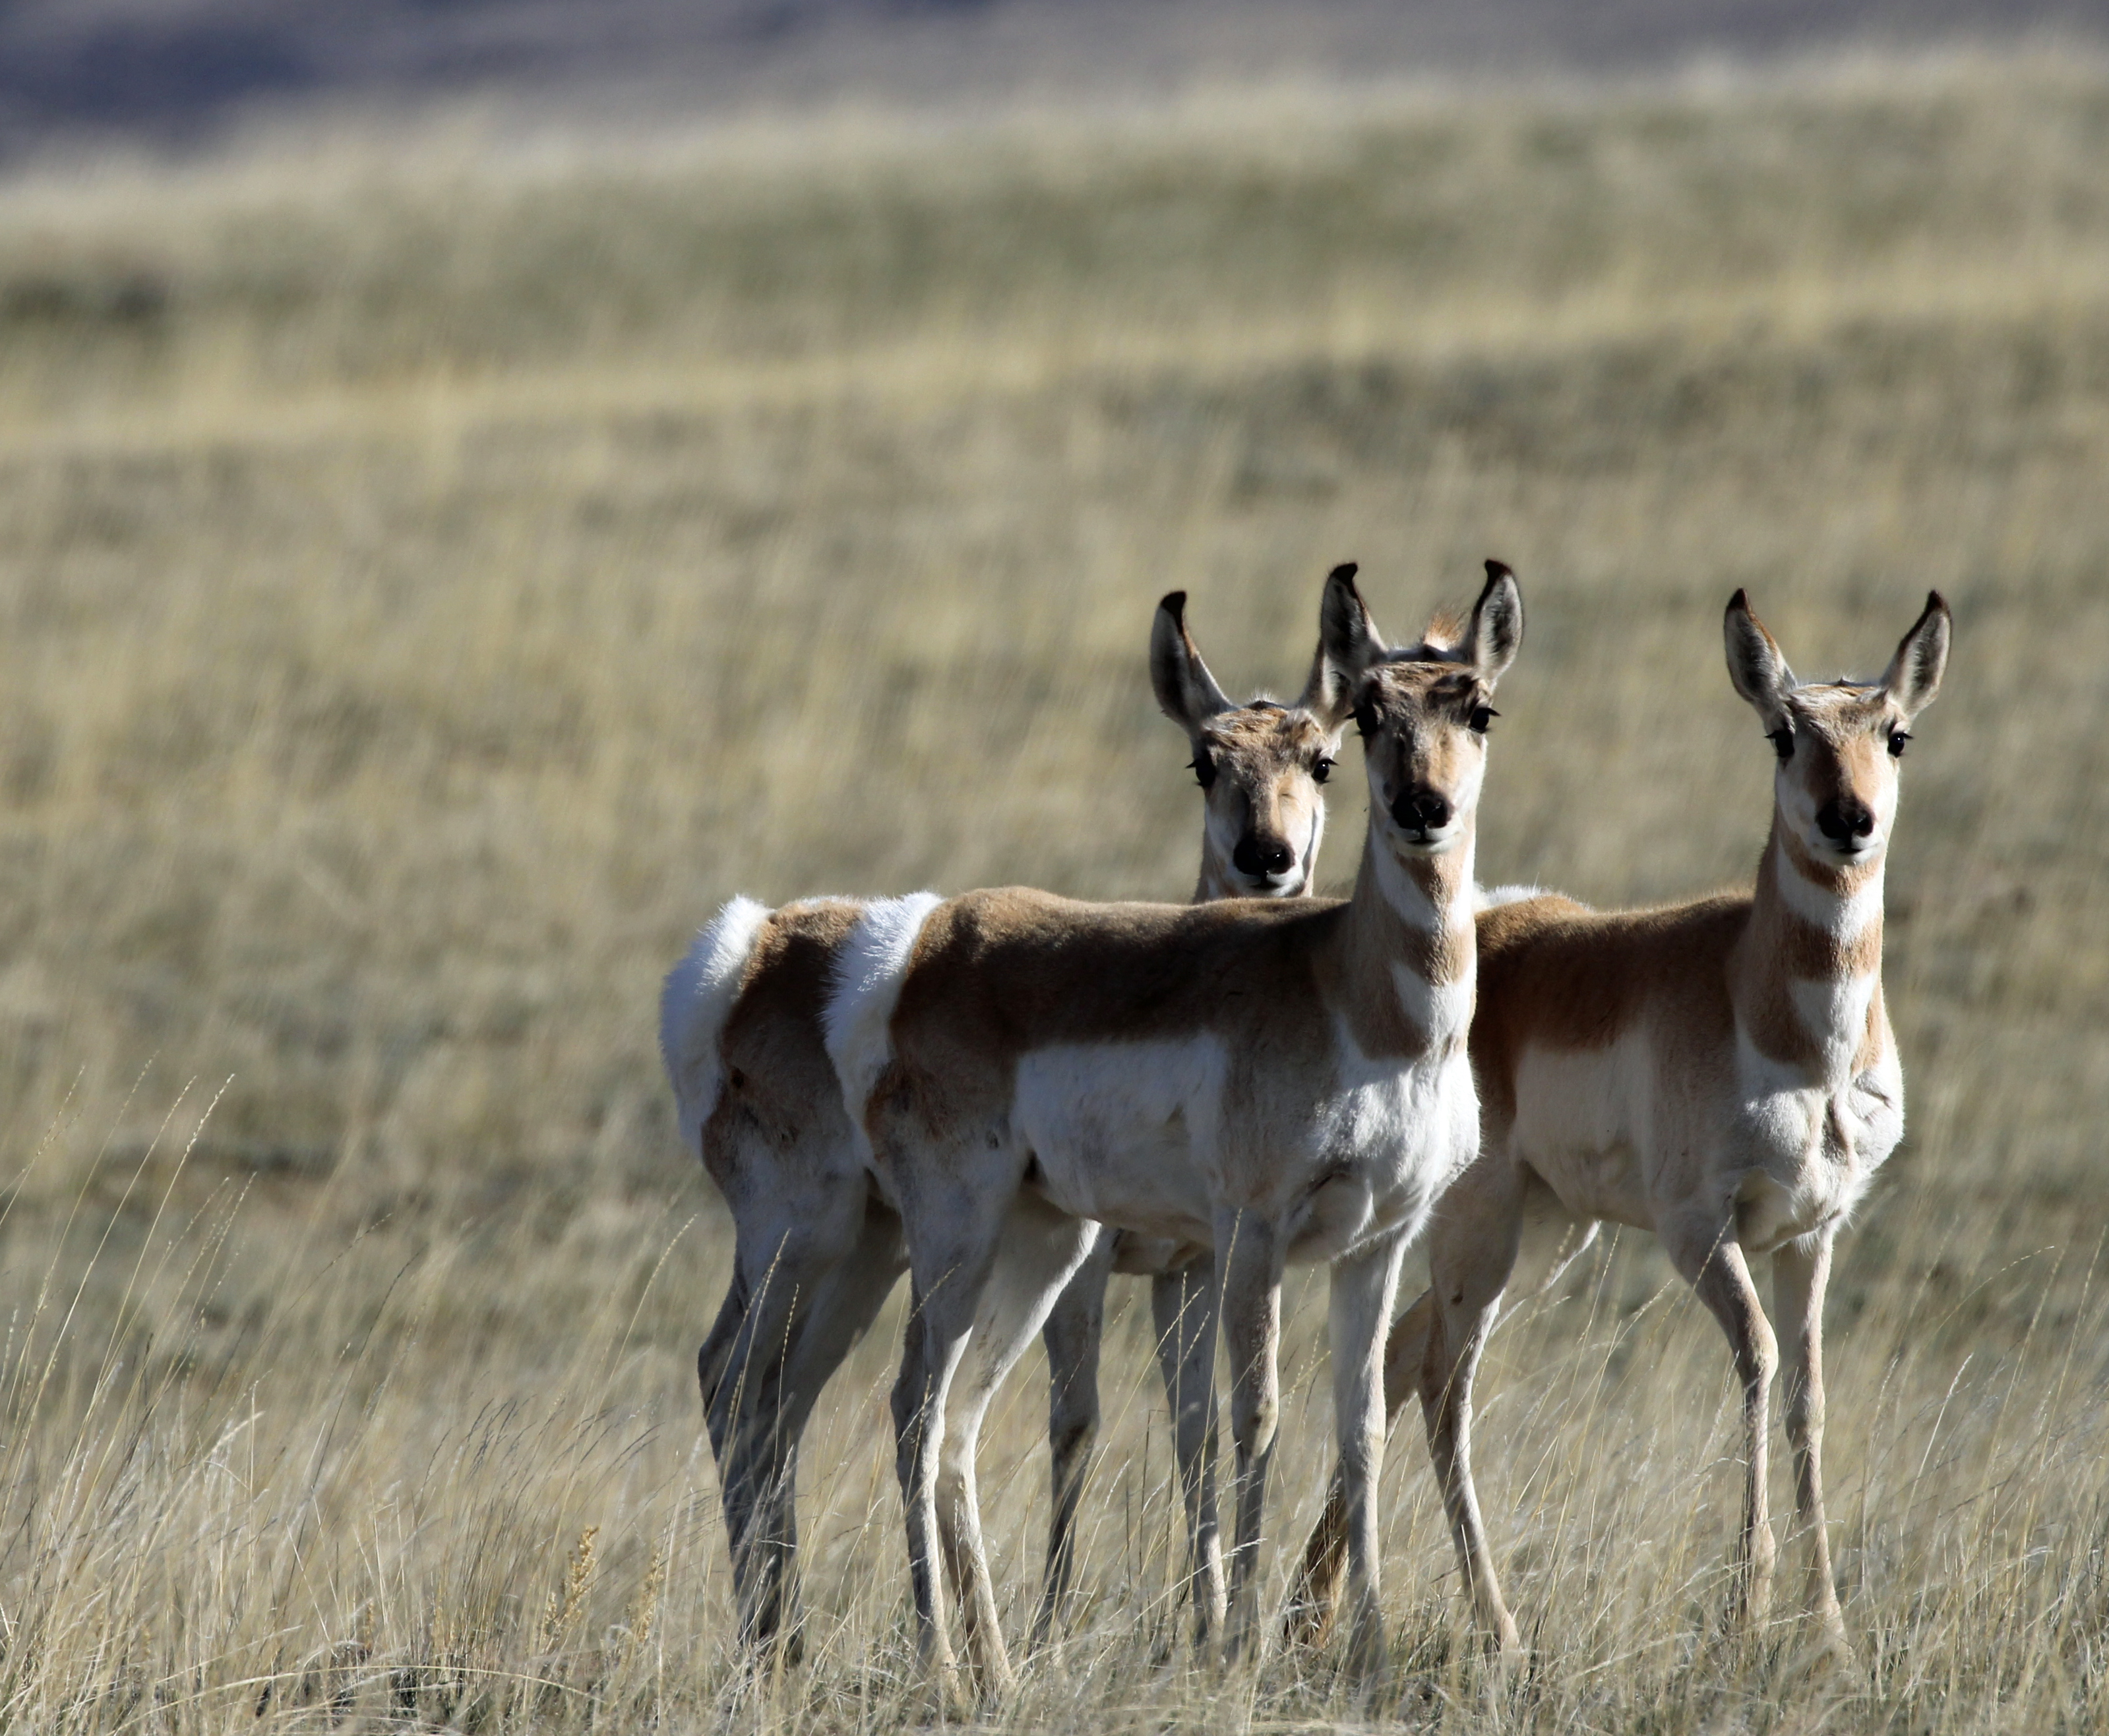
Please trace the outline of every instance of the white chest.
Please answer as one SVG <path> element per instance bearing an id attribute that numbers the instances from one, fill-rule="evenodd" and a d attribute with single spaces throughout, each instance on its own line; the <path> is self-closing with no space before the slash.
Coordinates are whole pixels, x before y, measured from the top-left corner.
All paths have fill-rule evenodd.
<path id="1" fill-rule="evenodd" d="M 1901 1138 L 1904 1123 L 1904 1082 L 1893 1044 L 1885 1042 L 1873 1066 L 1811 1081 L 1805 1071 L 1772 1061 L 1739 1039 L 1737 1066 L 1740 1101 L 1732 1146 L 1740 1173 L 1736 1190 L 1745 1245 L 1758 1252 L 1849 1215 Z"/>
<path id="2" fill-rule="evenodd" d="M 1298 1259 L 1332 1257 L 1373 1236 L 1400 1233 L 1418 1235 L 1436 1198 L 1471 1161 L 1478 1148 L 1478 1102 L 1470 1066 L 1461 1046 L 1405 1064 L 1364 1057 L 1343 1035 L 1334 1087 L 1317 1117 L 1310 1161 L 1322 1180 L 1293 1240 Z"/>

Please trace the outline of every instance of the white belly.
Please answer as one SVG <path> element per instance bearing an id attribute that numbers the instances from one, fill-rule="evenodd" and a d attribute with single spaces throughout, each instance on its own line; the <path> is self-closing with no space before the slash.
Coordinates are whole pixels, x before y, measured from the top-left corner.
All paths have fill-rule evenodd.
<path id="1" fill-rule="evenodd" d="M 1637 1029 L 1603 1048 L 1583 1050 L 1527 1048 L 1519 1058 L 1515 1079 L 1516 1114 L 1511 1135 L 1513 1150 L 1551 1188 L 1570 1211 L 1584 1219 L 1602 1218 L 1647 1228 L 1653 1219 L 1646 1164 L 1655 1071 L 1645 1034 Z"/>
<path id="2" fill-rule="evenodd" d="M 1013 1130 L 1036 1157 L 1046 1196 L 1068 1211 L 1145 1234 L 1208 1243 L 1213 1233 L 1208 1181 L 1194 1161 L 1197 1133 L 1203 1149 L 1211 1142 L 1228 1071 L 1227 1049 L 1220 1038 L 1205 1034 L 1181 1039 L 1136 1043 L 1064 1045 L 1031 1052 L 1018 1063 L 1012 1113 Z"/>

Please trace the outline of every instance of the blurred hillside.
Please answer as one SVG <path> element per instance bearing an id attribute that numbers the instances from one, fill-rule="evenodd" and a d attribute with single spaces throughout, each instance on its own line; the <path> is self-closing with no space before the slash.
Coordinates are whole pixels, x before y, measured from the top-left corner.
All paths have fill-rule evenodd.
<path id="1" fill-rule="evenodd" d="M 86 138 L 191 142 L 233 120 L 335 107 L 412 106 L 469 97 L 544 118 L 668 115 L 844 98 L 975 106 L 1026 93 L 1149 93 L 1211 80 L 1657 70 L 1700 60 L 1811 56 L 1849 46 L 1900 49 L 2046 36 L 2099 41 L 2109 36 L 2109 0 L 378 0 L 355 7 L 321 7 L 297 0 L 11 0 L 0 7 L 0 151 Z"/>

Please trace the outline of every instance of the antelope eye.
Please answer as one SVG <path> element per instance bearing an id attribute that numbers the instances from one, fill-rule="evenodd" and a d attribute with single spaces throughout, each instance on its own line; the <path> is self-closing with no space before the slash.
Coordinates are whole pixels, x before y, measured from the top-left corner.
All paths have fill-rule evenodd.
<path id="1" fill-rule="evenodd" d="M 1783 727 L 1769 733 L 1768 737 L 1773 746 L 1779 761 L 1784 763 L 1791 759 L 1794 752 L 1794 737 L 1791 728 Z"/>
<path id="2" fill-rule="evenodd" d="M 1900 758 L 1904 755 L 1905 744 L 1912 738 L 1908 733 L 1902 730 L 1896 730 L 1890 733 L 1888 742 L 1888 751 L 1893 758 Z"/>
<path id="3" fill-rule="evenodd" d="M 1314 782 L 1322 785 L 1326 782 L 1335 761 L 1329 757 L 1321 757 L 1314 763 L 1311 771 L 1311 775 Z"/>
<path id="4" fill-rule="evenodd" d="M 1501 714 L 1488 706 L 1481 705 L 1473 707 L 1468 719 L 1468 726 L 1474 733 L 1483 735 L 1486 733 L 1493 719 Z"/>
<path id="5" fill-rule="evenodd" d="M 1211 787 L 1216 778 L 1216 768 L 1211 757 L 1204 751 L 1197 751 L 1194 760 L 1190 763 L 1200 787 L 1205 791 Z"/>
<path id="6" fill-rule="evenodd" d="M 1353 718 L 1359 733 L 1366 741 L 1377 732 L 1378 720 L 1373 706 L 1365 701 L 1357 706 Z"/>

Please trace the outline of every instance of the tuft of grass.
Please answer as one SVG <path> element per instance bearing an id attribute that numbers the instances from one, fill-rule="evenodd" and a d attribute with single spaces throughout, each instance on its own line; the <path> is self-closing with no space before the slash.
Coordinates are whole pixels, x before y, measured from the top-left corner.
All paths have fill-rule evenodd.
<path id="1" fill-rule="evenodd" d="M 2033 1730 L 2106 1721 L 2099 1158 L 2109 1012 L 2109 74 L 2092 62 L 1959 61 L 1697 86 L 1479 95 L 1227 92 L 1159 114 L 784 129 L 537 152 L 341 143 L 305 156 L 19 179 L 0 196 L 0 1725 L 34 1729 L 698 1727 L 887 1732 L 926 1718 L 912 1667 L 885 1396 L 900 1319 L 889 1312 L 824 1401 L 803 1462 L 808 1663 L 760 1680 L 739 1659 L 692 1363 L 728 1259 L 720 1208 L 675 1141 L 652 1044 L 657 977 L 721 898 L 1029 882 L 1084 895 L 1184 895 L 1197 815 L 1142 670 L 1156 597 L 1181 588 L 1212 665 L 1240 690 L 1300 679 L 1325 568 L 1359 558 L 1379 620 L 1403 633 L 1498 554 L 1522 575 L 1530 621 L 1493 751 L 1482 868 L 1606 903 L 1687 895 L 1746 875 L 1764 832 L 1768 758 L 1720 668 L 1718 609 L 1744 585 L 1804 674 L 1876 669 L 1933 585 L 1958 617 L 1949 682 L 1913 745 L 1890 886 L 1886 980 L 1910 1080 L 1910 1137 L 1846 1243 L 1831 1295 L 1828 1462 L 1854 1671 L 1812 1674 L 1791 1625 L 1750 1653 L 1718 1635 L 1739 1475 L 1726 1351 L 1649 1244 L 1624 1237 L 1497 1336 L 1480 1389 L 1481 1493 L 1535 1660 L 1506 1684 L 1481 1668 L 1415 1432 L 1386 1469 L 1385 1591 L 1403 1722 L 1446 1729 Z M 1187 1667 L 1169 1456 L 1140 1310 L 1116 1311 L 1075 1622 L 989 1722 L 1017 1729 L 1319 1728 L 1356 1718 L 1324 1661 L 1279 1657 L 1220 1681 Z M 1040 1372 L 1027 1366 L 985 1432 L 986 1518 L 1015 1635 L 1029 1619 L 1045 1514 Z M 1295 1281 L 1267 1566 L 1277 1598 L 1330 1463 L 1316 1280 Z M 1330 873 L 1349 873 L 1359 805 L 1343 781 Z"/>

